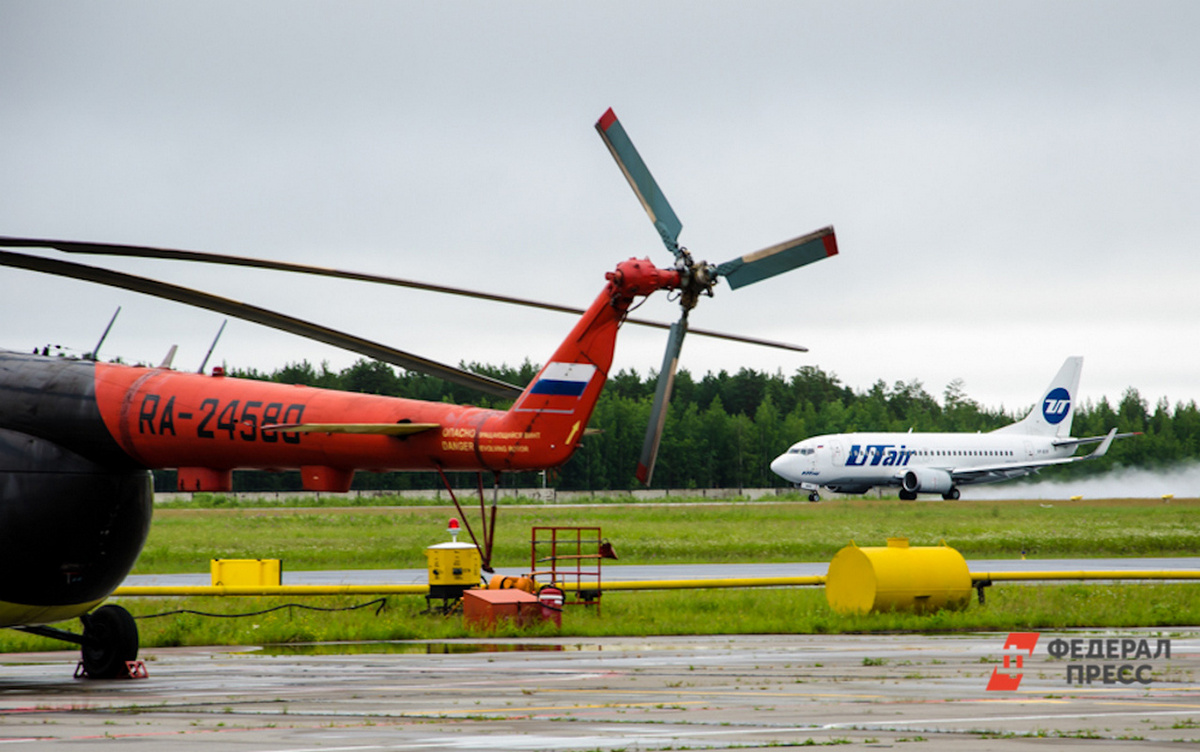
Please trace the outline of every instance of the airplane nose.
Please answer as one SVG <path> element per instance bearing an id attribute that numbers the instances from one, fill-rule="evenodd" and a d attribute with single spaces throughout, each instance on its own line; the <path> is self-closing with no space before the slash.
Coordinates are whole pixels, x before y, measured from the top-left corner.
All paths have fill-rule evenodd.
<path id="1" fill-rule="evenodd" d="M 774 459 L 770 464 L 770 468 L 774 473 L 787 480 L 794 482 L 798 480 L 789 472 L 790 458 L 788 454 L 783 454 Z"/>

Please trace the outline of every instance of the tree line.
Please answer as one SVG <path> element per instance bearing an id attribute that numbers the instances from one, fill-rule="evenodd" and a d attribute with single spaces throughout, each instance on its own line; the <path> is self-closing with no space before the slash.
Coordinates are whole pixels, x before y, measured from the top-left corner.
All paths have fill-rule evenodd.
<path id="1" fill-rule="evenodd" d="M 1033 406 L 1011 413 L 982 406 L 968 396 L 960 379 L 946 385 L 939 402 L 917 379 L 889 385 L 880 380 L 864 391 L 855 391 L 821 368 L 806 365 L 789 376 L 744 369 L 695 377 L 685 369 L 678 372 L 652 486 L 675 489 L 784 487 L 787 483 L 770 472 L 769 462 L 792 444 L 808 436 L 857 431 L 990 431 L 1023 417 Z M 634 476 L 655 389 L 655 375 L 623 369 L 609 378 L 589 425 L 594 429 L 568 463 L 543 477 L 537 473 L 507 474 L 502 481 L 509 487 L 533 487 L 545 484 L 564 490 L 622 490 L 640 487 Z M 1077 436 L 1101 436 L 1114 426 L 1121 432 L 1143 432 L 1144 436 L 1114 443 L 1104 459 L 1044 470 L 1041 477 L 1069 478 L 1103 473 L 1114 467 L 1161 468 L 1200 457 L 1200 413 L 1195 402 L 1170 404 L 1164 399 L 1152 408 L 1132 386 L 1115 406 L 1105 397 L 1076 406 L 1072 433 Z M 228 369 L 232 376 L 417 399 L 503 408 L 506 403 L 465 387 L 375 361 L 361 360 L 340 372 L 302 360 L 267 374 L 252 370 Z M 357 473 L 355 489 L 405 489 L 438 487 L 440 481 L 431 473 Z M 299 489 L 297 474 L 235 474 L 238 490 Z M 527 361 L 518 367 L 466 363 L 460 367 L 516 384 L 527 384 L 539 369 Z"/>

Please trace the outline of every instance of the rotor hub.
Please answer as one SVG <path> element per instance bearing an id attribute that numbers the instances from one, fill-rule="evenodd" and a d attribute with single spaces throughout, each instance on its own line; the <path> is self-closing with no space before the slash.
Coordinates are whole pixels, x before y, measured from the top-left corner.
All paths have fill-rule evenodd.
<path id="1" fill-rule="evenodd" d="M 712 298 L 714 287 L 717 281 L 716 267 L 706 262 L 695 262 L 686 248 L 680 248 L 675 266 L 680 275 L 680 304 L 685 312 L 689 311 L 695 307 L 701 294 Z"/>

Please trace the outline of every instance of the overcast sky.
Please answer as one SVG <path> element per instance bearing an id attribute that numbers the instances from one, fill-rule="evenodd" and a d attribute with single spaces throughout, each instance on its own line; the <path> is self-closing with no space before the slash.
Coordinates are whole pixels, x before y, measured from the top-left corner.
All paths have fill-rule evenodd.
<path id="1" fill-rule="evenodd" d="M 681 364 L 696 374 L 745 366 L 772 372 L 817 365 L 856 389 L 917 379 L 937 398 L 956 377 L 980 404 L 1013 410 L 1031 405 L 1068 355 L 1084 355 L 1082 398 L 1113 400 L 1132 385 L 1150 402 L 1200 400 L 1200 93 L 1200 5 L 1193 2 L 643 2 L 253 2 L 0 2 L 0 235 L 120 242 L 272 258 L 401 276 L 578 306 L 591 303 L 614 264 L 631 256 L 671 259 L 592 126 L 612 105 L 684 224 L 681 243 L 714 263 L 832 224 L 841 255 L 738 291 L 723 286 L 692 314 L 692 325 L 805 344 L 805 355 L 689 337 Z M 571 317 L 409 291 L 243 270 L 71 257 L 195 287 L 339 328 L 444 362 L 543 362 L 572 325 Z M 177 367 L 196 369 L 223 317 L 130 293 L 24 271 L 0 269 L 0 346 L 21 351 L 49 343 L 90 351 L 117 305 L 123 311 L 101 355 L 156 362 L 178 343 Z M 247 323 L 230 321 L 213 361 L 268 370 L 302 359 L 344 368 L 357 356 Z M 667 334 L 628 327 L 617 344 L 617 368 L 657 370 Z M 639 314 L 671 322 L 679 310 L 658 295 Z"/>

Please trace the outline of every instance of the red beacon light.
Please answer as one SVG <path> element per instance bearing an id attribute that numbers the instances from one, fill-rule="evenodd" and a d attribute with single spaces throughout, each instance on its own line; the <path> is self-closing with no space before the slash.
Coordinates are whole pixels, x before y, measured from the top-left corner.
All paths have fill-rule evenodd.
<path id="1" fill-rule="evenodd" d="M 455 518 L 450 518 L 447 530 L 452 538 L 452 542 L 457 542 L 457 537 L 460 531 L 460 526 L 459 521 Z"/>

